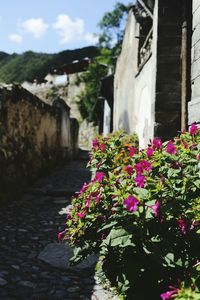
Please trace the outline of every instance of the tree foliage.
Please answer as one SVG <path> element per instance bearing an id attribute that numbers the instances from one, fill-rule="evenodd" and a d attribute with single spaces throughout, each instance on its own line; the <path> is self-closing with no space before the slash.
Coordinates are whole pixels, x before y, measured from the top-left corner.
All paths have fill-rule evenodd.
<path id="1" fill-rule="evenodd" d="M 92 46 L 74 50 L 66 50 L 55 54 L 37 53 L 32 51 L 28 51 L 22 54 L 17 54 L 15 53 L 11 55 L 0 51 L 0 82 L 12 83 L 14 82 L 21 83 L 25 81 L 32 81 L 35 79 L 43 79 L 51 69 L 59 67 L 61 65 L 70 63 L 74 60 L 80 60 L 86 57 L 92 58 L 98 55 L 100 51 L 95 47 Z"/>
<path id="2" fill-rule="evenodd" d="M 120 44 L 122 41 L 124 30 L 126 20 L 130 5 L 128 5 L 128 6 L 118 2 L 115 6 L 113 11 L 105 14 L 102 19 L 98 24 L 102 32 L 99 37 L 99 42 L 100 46 L 111 48 L 115 47 L 115 46 Z"/>
<path id="3" fill-rule="evenodd" d="M 97 115 L 96 117 L 95 107 L 96 101 L 99 95 L 100 91 L 101 83 L 100 79 L 106 76 L 108 71 L 108 68 L 111 64 L 111 59 L 110 52 L 112 52 L 108 49 L 104 48 L 100 50 L 100 55 L 96 57 L 93 61 L 89 66 L 88 70 L 81 75 L 79 80 L 85 84 L 85 88 L 78 97 L 78 104 L 80 112 L 83 118 L 83 119 L 87 119 L 90 122 L 94 122 L 96 125 Z"/>
<path id="4" fill-rule="evenodd" d="M 127 6 L 121 3 L 116 3 L 113 11 L 106 13 L 98 24 L 101 30 L 101 34 L 99 36 L 99 41 L 100 55 L 93 60 L 88 69 L 86 73 L 81 76 L 81 80 L 85 85 L 85 91 L 81 93 L 78 97 L 78 103 L 81 114 L 83 118 L 96 123 L 97 118 L 94 110 L 95 104 L 99 95 L 101 83 L 101 79 L 107 75 L 109 70 L 114 70 L 115 60 L 116 62 L 116 57 L 119 53 L 121 49 L 122 39 L 126 20 L 130 5 Z"/>

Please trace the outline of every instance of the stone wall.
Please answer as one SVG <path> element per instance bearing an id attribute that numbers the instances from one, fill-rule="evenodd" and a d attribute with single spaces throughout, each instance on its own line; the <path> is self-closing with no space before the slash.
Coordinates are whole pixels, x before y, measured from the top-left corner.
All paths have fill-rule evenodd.
<path id="1" fill-rule="evenodd" d="M 41 172 L 48 169 L 52 164 L 57 163 L 63 159 L 70 159 L 77 153 L 78 149 L 77 141 L 78 139 L 78 127 L 76 121 L 70 120 L 69 113 L 69 109 L 62 100 L 55 102 L 53 106 L 49 106 L 27 91 L 20 86 L 11 86 L 9 89 L 4 87 L 0 89 L 0 174 L 0 190 L 10 188 L 12 184 L 19 184 L 33 178 Z"/>
<path id="2" fill-rule="evenodd" d="M 188 123 L 190 124 L 194 122 L 196 122 L 200 123 L 200 0 L 193 0 L 193 24 L 192 45 L 192 58 L 191 75 L 192 100 L 189 102 L 188 113 Z"/>

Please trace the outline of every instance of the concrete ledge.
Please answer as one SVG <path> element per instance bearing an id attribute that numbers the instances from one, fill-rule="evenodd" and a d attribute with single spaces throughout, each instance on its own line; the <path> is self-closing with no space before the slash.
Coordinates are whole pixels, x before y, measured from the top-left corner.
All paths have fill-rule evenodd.
<path id="1" fill-rule="evenodd" d="M 195 122 L 200 122 L 200 113 L 199 115 L 200 107 L 200 97 L 196 97 L 198 98 L 193 98 L 188 104 L 188 123 L 189 125 Z"/>

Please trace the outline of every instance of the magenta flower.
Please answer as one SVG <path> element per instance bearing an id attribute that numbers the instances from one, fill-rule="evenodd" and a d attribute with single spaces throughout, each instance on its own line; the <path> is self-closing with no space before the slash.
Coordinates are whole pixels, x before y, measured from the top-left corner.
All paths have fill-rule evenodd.
<path id="1" fill-rule="evenodd" d="M 99 147 L 101 151 L 105 151 L 106 149 L 106 145 L 103 143 L 99 145 Z"/>
<path id="2" fill-rule="evenodd" d="M 81 188 L 80 193 L 82 193 L 86 191 L 89 185 L 90 184 L 84 183 L 83 187 Z"/>
<path id="3" fill-rule="evenodd" d="M 94 148 L 98 148 L 99 146 L 99 142 L 97 138 L 95 138 L 92 142 L 92 147 Z"/>
<path id="4" fill-rule="evenodd" d="M 172 141 L 170 141 L 167 143 L 166 152 L 167 152 L 171 154 L 176 154 L 177 152 L 177 150 Z"/>
<path id="5" fill-rule="evenodd" d="M 161 140 L 156 138 L 157 139 L 153 139 L 153 144 L 152 142 L 153 146 L 153 149 L 156 150 L 162 149 L 162 141 Z"/>
<path id="6" fill-rule="evenodd" d="M 129 149 L 129 153 L 131 157 L 135 155 L 134 154 L 136 153 L 136 148 L 132 146 L 130 146 Z"/>
<path id="7" fill-rule="evenodd" d="M 128 211 L 132 212 L 136 211 L 139 203 L 139 200 L 134 197 L 130 195 L 129 194 L 128 199 L 127 197 L 124 201 L 124 204 L 126 207 Z"/>
<path id="8" fill-rule="evenodd" d="M 198 160 L 200 160 L 200 154 L 198 154 L 197 157 Z"/>
<path id="9" fill-rule="evenodd" d="M 81 212 L 79 212 L 78 211 L 77 216 L 81 219 L 85 217 L 85 214 Z"/>
<path id="10" fill-rule="evenodd" d="M 101 198 L 100 195 L 97 195 L 96 198 L 96 202 L 99 203 L 100 203 Z"/>
<path id="11" fill-rule="evenodd" d="M 190 127 L 189 129 L 189 133 L 192 135 L 196 135 L 198 132 L 198 126 L 197 125 L 193 123 Z"/>
<path id="12" fill-rule="evenodd" d="M 89 199 L 88 198 L 85 202 L 85 208 L 89 208 L 90 206 L 91 200 Z"/>
<path id="13" fill-rule="evenodd" d="M 142 161 L 136 164 L 135 165 L 135 169 L 137 174 L 143 174 L 144 172 L 152 170 L 152 168 L 151 163 L 145 160 L 142 160 Z"/>
<path id="14" fill-rule="evenodd" d="M 159 201 L 156 201 L 154 205 L 152 206 L 151 206 L 153 213 L 155 216 L 155 217 L 159 217 L 158 216 L 160 212 L 160 206 L 161 206 Z"/>
<path id="15" fill-rule="evenodd" d="M 146 177 L 142 175 L 139 174 L 135 179 L 136 180 L 134 180 L 137 186 L 141 188 L 145 188 L 144 187 L 146 181 Z"/>
<path id="16" fill-rule="evenodd" d="M 162 299 L 163 300 L 168 300 L 173 298 L 171 297 L 178 293 L 179 289 L 174 287 L 169 287 L 173 290 L 169 291 L 168 291 L 160 295 Z"/>
<path id="17" fill-rule="evenodd" d="M 187 142 L 183 142 L 183 146 L 186 150 L 188 147 L 188 143 Z"/>
<path id="18" fill-rule="evenodd" d="M 152 154 L 153 156 L 154 150 L 152 147 L 148 147 L 147 151 L 146 152 L 147 157 L 150 158 L 151 158 Z"/>
<path id="19" fill-rule="evenodd" d="M 152 170 L 152 166 L 151 163 L 145 160 L 142 160 L 141 162 L 143 170 L 144 171 L 151 171 Z"/>
<path id="20" fill-rule="evenodd" d="M 58 233 L 57 237 L 59 242 L 62 241 L 63 238 L 66 232 L 66 228 L 64 231 Z"/>
<path id="21" fill-rule="evenodd" d="M 178 225 L 180 229 L 184 236 L 185 234 L 186 236 L 187 230 L 187 223 L 185 219 L 180 219 L 176 222 L 178 222 Z"/>
<path id="22" fill-rule="evenodd" d="M 105 175 L 103 172 L 97 172 L 95 176 L 94 180 L 97 181 L 101 182 L 103 179 Z"/>
<path id="23" fill-rule="evenodd" d="M 129 165 L 125 167 L 125 171 L 130 175 L 132 175 L 133 171 L 133 167 Z"/>

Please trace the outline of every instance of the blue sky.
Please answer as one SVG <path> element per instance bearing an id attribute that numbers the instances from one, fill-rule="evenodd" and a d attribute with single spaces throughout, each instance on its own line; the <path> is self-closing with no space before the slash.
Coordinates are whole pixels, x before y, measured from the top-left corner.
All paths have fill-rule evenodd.
<path id="1" fill-rule="evenodd" d="M 112 10 L 116 2 L 121 2 L 125 4 L 132 2 L 131 0 L 45 0 L 36 0 L 32 1 L 28 0 L 6 0 L 1 3 L 0 18 L 0 51 L 11 53 L 21 53 L 28 50 L 51 53 L 57 52 L 68 49 L 73 49 L 90 45 L 95 44 L 96 38 L 93 33 L 98 33 L 99 30 L 97 26 L 104 13 Z"/>

